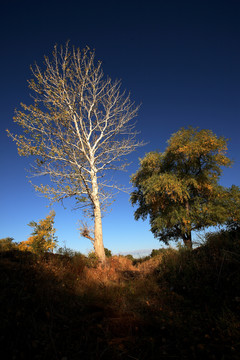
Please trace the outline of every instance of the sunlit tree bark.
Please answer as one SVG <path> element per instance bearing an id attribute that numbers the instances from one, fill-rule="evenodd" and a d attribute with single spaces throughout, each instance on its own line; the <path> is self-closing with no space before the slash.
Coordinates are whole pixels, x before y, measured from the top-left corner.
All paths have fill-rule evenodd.
<path id="1" fill-rule="evenodd" d="M 90 209 L 95 222 L 94 239 L 94 247 L 97 255 L 101 261 L 105 262 L 105 256 L 102 235 L 102 209 L 111 201 L 113 194 L 113 189 L 121 189 L 105 175 L 113 170 L 124 170 L 127 163 L 121 159 L 143 144 L 136 140 L 135 124 L 130 121 L 136 117 L 138 109 L 126 94 L 120 90 L 120 81 L 113 82 L 110 78 L 104 76 L 100 62 L 95 63 L 95 54 L 87 48 L 82 51 L 74 48 L 70 49 L 67 43 L 66 46 L 59 49 L 55 46 L 52 60 L 45 56 L 44 71 L 37 64 L 32 68 L 33 78 L 29 82 L 29 86 L 33 93 L 33 103 L 29 105 L 21 104 L 22 110 L 16 112 L 14 119 L 25 131 L 20 135 L 10 135 L 17 144 L 19 155 L 34 156 L 33 176 L 48 175 L 52 185 L 35 185 L 35 189 L 41 192 L 53 202 L 62 200 L 69 197 L 74 197 L 78 205 Z"/>

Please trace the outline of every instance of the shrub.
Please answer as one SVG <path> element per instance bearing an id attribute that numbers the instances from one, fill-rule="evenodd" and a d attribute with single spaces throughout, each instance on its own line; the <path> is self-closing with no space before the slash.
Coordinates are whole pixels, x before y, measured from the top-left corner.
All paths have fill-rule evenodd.
<path id="1" fill-rule="evenodd" d="M 107 257 L 108 258 L 112 257 L 112 254 L 110 250 L 106 248 L 104 248 L 106 258 Z"/>
<path id="2" fill-rule="evenodd" d="M 75 252 L 74 256 L 71 258 L 72 272 L 76 274 L 81 274 L 83 270 L 87 264 L 87 260 L 86 256 L 82 254 L 79 252 Z"/>
<path id="3" fill-rule="evenodd" d="M 90 251 L 92 252 L 89 252 L 87 259 L 87 266 L 90 267 L 96 268 L 99 262 L 99 260 L 95 252 L 94 251 Z"/>
<path id="4" fill-rule="evenodd" d="M 236 247 L 239 248 L 239 243 L 240 233 L 239 229 L 227 230 L 229 229 L 223 229 L 216 232 L 211 232 L 207 233 L 205 237 L 206 239 L 205 246 L 209 248 L 213 248 L 221 250 L 225 249 L 230 251 L 234 248 L 236 251 Z"/>
<path id="5" fill-rule="evenodd" d="M 5 251 L 12 250 L 16 248 L 16 244 L 13 243 L 13 240 L 15 240 L 11 237 L 8 237 L 0 239 L 0 251 Z"/>
<path id="6" fill-rule="evenodd" d="M 142 263 L 150 259 L 152 257 L 148 256 L 146 256 L 144 257 L 138 258 L 133 260 L 133 265 L 137 265 Z"/>
<path id="7" fill-rule="evenodd" d="M 57 249 L 56 253 L 60 255 L 69 256 L 67 257 L 72 257 L 76 254 L 75 253 L 72 249 L 68 248 L 65 246 L 63 247 L 61 247 Z"/>
<path id="8" fill-rule="evenodd" d="M 125 256 L 125 257 L 133 262 L 135 260 L 133 256 L 134 255 L 129 254 Z"/>
<path id="9" fill-rule="evenodd" d="M 158 249 L 153 249 L 150 255 L 152 257 L 153 257 L 164 254 L 168 249 L 166 248 L 162 248 Z"/>

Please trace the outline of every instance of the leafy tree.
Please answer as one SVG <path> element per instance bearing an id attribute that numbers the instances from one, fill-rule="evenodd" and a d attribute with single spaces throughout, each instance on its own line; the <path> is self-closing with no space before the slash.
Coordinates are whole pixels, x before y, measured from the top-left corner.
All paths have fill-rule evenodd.
<path id="1" fill-rule="evenodd" d="M 112 81 L 109 77 L 105 79 L 100 62 L 95 63 L 95 54 L 87 48 L 81 51 L 71 48 L 66 44 L 65 48 L 54 48 L 52 62 L 45 56 L 44 71 L 37 65 L 32 69 L 33 77 L 29 82 L 29 87 L 33 92 L 33 105 L 22 104 L 22 111 L 16 111 L 14 121 L 23 128 L 24 133 L 20 135 L 9 134 L 17 144 L 19 155 L 28 156 L 32 155 L 35 159 L 34 175 L 48 175 L 53 186 L 35 185 L 35 189 L 41 192 L 52 201 L 60 201 L 69 197 L 74 197 L 79 207 L 90 209 L 90 214 L 94 221 L 94 246 L 96 254 L 101 261 L 105 262 L 105 255 L 102 236 L 102 212 L 106 206 L 110 204 L 116 190 L 122 189 L 115 183 L 111 181 L 111 176 L 105 177 L 113 170 L 122 170 L 126 168 L 127 162 L 118 162 L 142 144 L 135 139 L 137 134 L 131 120 L 137 116 L 138 109 L 126 94 L 120 90 L 121 85 L 120 81 Z"/>
<path id="2" fill-rule="evenodd" d="M 16 244 L 14 243 L 13 242 L 14 238 L 10 237 L 8 237 L 0 239 L 0 250 L 4 251 L 11 250 L 15 248 L 16 248 Z"/>
<path id="3" fill-rule="evenodd" d="M 153 249 L 150 255 L 152 257 L 154 257 L 162 254 L 167 251 L 166 250 L 165 248 L 162 248 L 158 249 Z"/>
<path id="4" fill-rule="evenodd" d="M 133 255 L 129 254 L 124 256 L 126 257 L 124 258 L 127 258 L 133 262 L 134 260 L 134 259 Z"/>
<path id="5" fill-rule="evenodd" d="M 131 181 L 137 189 L 131 193 L 131 202 L 138 205 L 135 215 L 135 219 L 150 217 L 151 230 L 155 236 L 165 243 L 174 240 L 182 239 L 186 246 L 192 248 L 192 232 L 207 227 L 239 221 L 240 217 L 240 190 L 237 186 L 233 186 L 229 189 L 225 188 L 218 183 L 222 170 L 222 166 L 230 166 L 232 161 L 226 156 L 227 146 L 227 140 L 223 137 L 218 137 L 209 130 L 201 130 L 191 127 L 186 129 L 182 128 L 170 138 L 165 153 L 149 152 L 140 162 L 140 169 L 132 176 Z"/>
<path id="6" fill-rule="evenodd" d="M 28 240 L 20 243 L 19 246 L 20 250 L 28 250 L 37 253 L 52 251 L 56 248 L 57 244 L 57 239 L 55 235 L 54 235 L 56 230 L 53 226 L 54 222 L 55 212 L 51 211 L 49 215 L 44 219 L 40 220 L 38 224 L 36 221 L 31 221 L 28 225 L 34 229 L 31 235 Z"/>
<path id="7" fill-rule="evenodd" d="M 109 248 L 104 248 L 106 258 L 107 257 L 108 258 L 112 257 L 112 253 L 111 250 L 107 249 Z"/>

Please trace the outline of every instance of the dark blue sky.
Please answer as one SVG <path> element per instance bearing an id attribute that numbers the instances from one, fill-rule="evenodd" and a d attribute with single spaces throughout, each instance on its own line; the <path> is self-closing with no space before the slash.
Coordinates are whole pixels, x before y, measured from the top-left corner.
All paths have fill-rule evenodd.
<path id="1" fill-rule="evenodd" d="M 12 121 L 14 109 L 19 107 L 20 102 L 30 103 L 27 79 L 31 79 L 30 65 L 36 62 L 41 65 L 44 55 L 50 55 L 55 43 L 63 44 L 69 39 L 72 45 L 82 48 L 87 45 L 95 49 L 97 58 L 102 60 L 104 73 L 111 77 L 122 79 L 123 88 L 131 91 L 132 99 L 142 104 L 138 119 L 138 128 L 141 132 L 140 138 L 148 142 L 146 146 L 130 156 L 132 163 L 127 174 L 115 174 L 119 181 L 128 184 L 130 175 L 138 169 L 138 158 L 143 157 L 146 152 L 157 149 L 161 151 L 165 149 L 167 139 L 181 127 L 189 125 L 212 129 L 218 136 L 223 135 L 229 139 L 229 156 L 235 160 L 233 167 L 224 171 L 221 183 L 226 186 L 240 185 L 239 174 L 240 156 L 239 152 L 240 112 L 240 2 L 236 0 L 222 1 L 150 1 L 70 1 L 9 1 L 2 5 L 0 26 L 1 40 L 1 134 L 1 163 L 2 175 L 0 180 L 1 198 L 0 204 L 1 218 L 1 232 L 0 237 L 13 236 L 17 241 L 26 240 L 31 230 L 26 224 L 32 220 L 38 220 L 46 216 L 49 211 L 46 207 L 47 201 L 39 197 L 28 182 L 26 170 L 30 160 L 18 156 L 15 146 L 5 133 L 6 127 L 14 132 L 20 131 Z M 134 222 L 132 209 L 127 195 L 123 194 L 118 196 L 111 212 L 104 220 L 104 245 L 116 252 L 158 248 L 160 244 L 149 231 L 149 223 Z M 83 251 L 88 251 L 91 247 L 87 241 L 78 237 L 77 222 L 81 217 L 81 212 L 71 212 L 70 200 L 65 211 L 60 205 L 55 206 L 57 234 L 60 242 L 65 241 L 67 246 Z"/>

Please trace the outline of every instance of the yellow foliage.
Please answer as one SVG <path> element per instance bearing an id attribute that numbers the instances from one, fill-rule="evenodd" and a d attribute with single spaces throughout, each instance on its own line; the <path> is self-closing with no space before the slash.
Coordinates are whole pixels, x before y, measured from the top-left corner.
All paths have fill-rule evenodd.
<path id="1" fill-rule="evenodd" d="M 28 239 L 28 240 L 22 242 L 18 245 L 20 250 L 25 251 L 30 251 L 35 253 L 53 251 L 57 244 L 57 242 L 55 236 L 54 237 L 55 230 L 53 227 L 55 212 L 51 211 L 49 215 L 44 219 L 39 221 L 39 224 L 33 222 L 29 224 L 30 226 L 34 227 L 34 231 Z"/>

